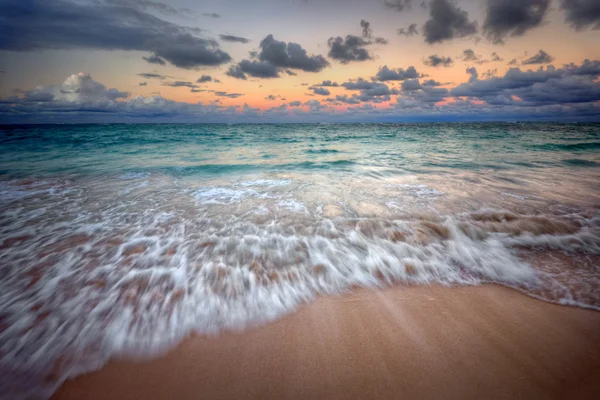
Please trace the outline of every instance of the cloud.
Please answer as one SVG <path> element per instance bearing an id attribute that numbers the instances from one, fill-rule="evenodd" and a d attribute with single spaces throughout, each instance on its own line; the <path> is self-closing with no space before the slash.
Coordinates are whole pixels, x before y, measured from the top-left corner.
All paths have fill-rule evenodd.
<path id="1" fill-rule="evenodd" d="M 414 66 L 410 66 L 405 70 L 401 68 L 396 69 L 396 70 L 388 68 L 386 64 L 380 68 L 376 75 L 376 79 L 380 81 L 402 81 L 407 79 L 411 79 L 418 78 L 421 76 L 417 71 Z"/>
<path id="2" fill-rule="evenodd" d="M 224 41 L 238 43 L 243 43 L 245 44 L 251 42 L 251 40 L 243 37 L 234 36 L 234 35 L 221 34 L 220 36 L 219 34 L 220 39 Z"/>
<path id="3" fill-rule="evenodd" d="M 426 42 L 430 44 L 438 43 L 455 38 L 460 38 L 471 35 L 477 32 L 477 26 L 476 22 L 470 21 L 468 13 L 460 8 L 450 0 L 432 0 L 430 4 L 430 19 L 426 21 L 423 27 L 423 32 Z"/>
<path id="4" fill-rule="evenodd" d="M 546 64 L 551 63 L 554 59 L 554 58 L 543 50 L 540 50 L 538 53 L 522 62 L 523 65 L 542 64 Z"/>
<path id="5" fill-rule="evenodd" d="M 449 67 L 453 64 L 453 60 L 451 57 L 447 57 L 439 56 L 436 53 L 435 55 L 431 55 L 426 59 L 423 62 L 425 65 L 433 67 Z"/>
<path id="6" fill-rule="evenodd" d="M 385 0 L 385 5 L 398 11 L 402 11 L 406 9 L 411 9 L 413 0 Z"/>
<path id="7" fill-rule="evenodd" d="M 491 54 L 492 58 L 492 62 L 500 62 L 504 60 L 504 59 L 499 56 L 496 52 L 494 52 Z"/>
<path id="8" fill-rule="evenodd" d="M 246 74 L 244 73 L 239 65 L 231 65 L 227 71 L 226 70 L 226 75 L 238 79 L 246 80 L 247 78 Z"/>
<path id="9" fill-rule="evenodd" d="M 138 73 L 137 75 L 143 78 L 148 79 L 155 79 L 164 80 L 164 79 L 168 78 L 168 76 L 154 73 Z"/>
<path id="10" fill-rule="evenodd" d="M 75 103 L 93 106 L 106 106 L 119 99 L 128 97 L 129 93 L 115 89 L 108 89 L 102 84 L 92 79 L 89 74 L 81 73 L 69 76 L 60 86 L 39 86 L 32 90 L 25 92 L 24 97 L 24 102 L 45 102 L 66 103 Z"/>
<path id="11" fill-rule="evenodd" d="M 483 25 L 483 32 L 486 37 L 496 43 L 503 43 L 506 36 L 521 36 L 529 30 L 541 25 L 549 8 L 550 0 L 488 0 L 487 5 L 486 19 Z"/>
<path id="12" fill-rule="evenodd" d="M 243 60 L 238 64 L 242 72 L 256 78 L 278 78 L 279 74 L 277 68 L 272 64 L 268 62 L 263 61 L 251 60 Z"/>
<path id="13" fill-rule="evenodd" d="M 399 35 L 408 37 L 418 35 L 419 33 L 416 23 L 412 23 L 406 28 L 401 28 L 397 30 L 397 34 Z"/>
<path id="14" fill-rule="evenodd" d="M 287 43 L 282 41 L 277 41 L 271 33 L 261 41 L 260 46 L 261 50 L 258 56 L 259 60 L 265 62 L 269 63 L 274 66 L 279 68 L 296 69 L 308 72 L 319 72 L 329 65 L 326 59 L 320 55 L 308 55 L 306 51 L 299 44 L 291 42 Z"/>
<path id="15" fill-rule="evenodd" d="M 352 35 L 348 35 L 344 38 L 340 37 L 331 37 L 328 41 L 328 45 L 330 49 L 328 55 L 331 58 L 341 62 L 343 64 L 355 61 L 364 61 L 373 59 L 371 55 L 364 47 L 371 43 L 360 37 Z"/>
<path id="16" fill-rule="evenodd" d="M 282 96 L 278 95 L 270 95 L 266 97 L 265 100 L 274 101 L 279 100 L 284 101 L 287 99 Z"/>
<path id="17" fill-rule="evenodd" d="M 163 86 L 176 87 L 174 88 L 182 87 L 186 87 L 192 89 L 197 89 L 199 86 L 191 82 L 187 81 L 173 81 L 171 82 L 166 82 L 162 84 Z"/>
<path id="18" fill-rule="evenodd" d="M 202 15 L 206 17 L 213 18 L 218 19 L 216 18 L 221 18 L 221 15 L 217 13 L 203 13 Z"/>
<path id="19" fill-rule="evenodd" d="M 463 61 L 467 62 L 470 61 L 476 61 L 480 59 L 480 57 L 476 55 L 474 51 L 471 49 L 467 49 L 463 51 Z"/>
<path id="20" fill-rule="evenodd" d="M 211 82 L 213 80 L 211 76 L 207 75 L 203 75 L 195 82 L 200 83 Z"/>
<path id="21" fill-rule="evenodd" d="M 370 24 L 369 22 L 365 20 L 361 20 L 360 23 L 360 25 L 362 29 L 362 36 L 365 38 L 370 38 L 372 34 L 372 30 L 370 28 Z"/>
<path id="22" fill-rule="evenodd" d="M 337 87 L 340 85 L 336 82 L 334 82 L 330 80 L 325 80 L 318 84 L 314 86 L 329 87 Z"/>
<path id="23" fill-rule="evenodd" d="M 130 7 L 142 11 L 154 11 L 162 13 L 169 15 L 176 15 L 185 13 L 188 9 L 177 9 L 171 6 L 164 3 L 150 0 L 104 0 L 105 3 L 110 5 Z"/>
<path id="24" fill-rule="evenodd" d="M 517 65 L 517 63 L 518 63 L 516 58 L 514 59 L 513 59 L 507 64 L 510 65 Z"/>
<path id="25" fill-rule="evenodd" d="M 70 0 L 55 0 L 51 1 L 39 0 L 3 0 L 0 4 L 0 49 L 14 51 L 31 51 L 47 49 L 131 50 L 146 51 L 180 68 L 191 69 L 203 66 L 217 66 L 228 62 L 232 59 L 229 54 L 221 50 L 216 41 L 195 36 L 189 33 L 187 28 L 161 19 L 147 12 L 143 8 L 119 6 L 103 3 L 83 3 Z"/>
<path id="26" fill-rule="evenodd" d="M 244 94 L 236 93 L 230 93 L 223 91 L 212 91 L 216 96 L 220 97 L 237 98 L 243 96 L 244 96 Z"/>
<path id="27" fill-rule="evenodd" d="M 145 82 L 141 82 L 140 81 L 139 86 L 147 86 L 147 82 L 143 81 Z"/>
<path id="28" fill-rule="evenodd" d="M 470 75 L 469 82 L 473 82 L 478 80 L 479 76 L 477 69 L 474 67 L 470 67 L 466 69 L 466 73 Z"/>
<path id="29" fill-rule="evenodd" d="M 291 69 L 297 69 L 309 72 L 318 72 L 330 65 L 325 58 L 319 55 L 313 55 L 309 56 L 306 51 L 297 43 L 277 41 L 272 35 L 269 35 L 260 42 L 260 52 L 250 52 L 250 56 L 259 60 L 243 60 L 239 63 L 230 67 L 226 74 L 235 78 L 245 80 L 247 75 L 259 78 L 278 78 L 280 71 L 289 75 L 296 75 Z"/>
<path id="30" fill-rule="evenodd" d="M 166 65 L 166 64 L 165 60 L 160 57 L 155 55 L 152 55 L 148 57 L 141 57 L 149 63 L 151 64 Z"/>
<path id="31" fill-rule="evenodd" d="M 360 104 L 361 102 L 362 101 L 358 99 L 356 95 L 354 95 L 351 97 L 344 95 L 343 96 L 337 95 L 334 100 L 342 103 L 349 104 Z"/>
<path id="32" fill-rule="evenodd" d="M 373 59 L 373 57 L 365 47 L 372 44 L 387 44 L 390 42 L 386 39 L 381 37 L 373 37 L 372 34 L 371 24 L 365 20 L 361 20 L 360 25 L 362 29 L 362 37 L 347 34 L 345 38 L 339 37 L 330 37 L 328 41 L 329 51 L 328 56 L 344 64 L 355 61 L 364 61 Z"/>
<path id="33" fill-rule="evenodd" d="M 355 91 L 359 91 L 359 94 L 355 94 L 351 97 L 354 101 L 365 102 L 381 102 L 390 100 L 390 96 L 398 94 L 397 89 L 392 89 L 387 85 L 382 83 L 369 81 L 362 78 L 356 80 L 352 80 L 344 83 L 342 85 L 346 90 Z M 347 102 L 347 98 L 343 100 L 337 99 L 340 101 Z"/>
<path id="34" fill-rule="evenodd" d="M 362 29 L 362 37 L 368 40 L 372 40 L 372 43 L 379 44 L 389 44 L 388 40 L 382 37 L 373 37 L 372 34 L 371 24 L 368 21 L 364 20 L 360 20 L 360 25 Z"/>
<path id="35" fill-rule="evenodd" d="M 535 71 L 530 70 L 524 71 L 518 68 L 510 68 L 503 77 L 492 77 L 488 79 L 472 81 L 460 85 L 451 90 L 451 95 L 460 96 L 476 97 L 493 106 L 511 105 L 521 107 L 534 107 L 561 104 L 584 103 L 594 103 L 600 101 L 600 84 L 597 80 L 600 75 L 600 61 L 585 61 L 580 65 L 570 64 L 558 69 L 552 66 L 542 67 Z"/>
<path id="36" fill-rule="evenodd" d="M 490 69 L 488 70 L 482 74 L 482 77 L 485 79 L 489 79 L 497 75 L 498 69 Z"/>
<path id="37" fill-rule="evenodd" d="M 595 30 L 600 29 L 600 2 L 596 0 L 560 0 L 560 8 L 565 11 L 565 20 L 573 27 L 578 30 L 581 30 L 590 27 Z"/>
<path id="38" fill-rule="evenodd" d="M 83 73 L 71 75 L 60 85 L 40 86 L 0 100 L 0 118 L 6 123 L 91 122 L 213 122 L 234 121 L 239 122 L 282 121 L 312 122 L 325 121 L 390 122 L 394 121 L 515 119 L 586 120 L 600 120 L 600 61 L 585 61 L 580 64 L 569 64 L 559 68 L 548 66 L 533 70 L 510 69 L 501 77 L 486 73 L 448 90 L 432 80 L 405 79 L 402 85 L 403 90 L 399 91 L 379 82 L 358 79 L 345 82 L 341 86 L 353 94 L 326 99 L 327 103 L 313 100 L 303 104 L 309 109 L 288 110 L 283 104 L 263 112 L 249 105 L 224 107 L 217 99 L 207 104 L 178 102 L 166 99 L 158 95 L 149 97 L 139 96 L 131 97 L 127 92 L 105 86 Z M 208 91 L 220 98 L 237 98 L 241 93 Z M 340 110 L 331 108 L 330 104 L 353 106 Z M 303 103 L 295 101 L 288 106 L 300 107 Z M 392 95 L 397 97 L 393 103 L 386 104 Z"/>
<path id="39" fill-rule="evenodd" d="M 407 91 L 418 90 L 422 88 L 420 81 L 417 79 L 409 79 L 402 82 L 402 86 L 401 87 L 403 91 Z"/>
<path id="40" fill-rule="evenodd" d="M 324 88 L 319 87 L 315 87 L 312 89 L 314 94 L 325 96 L 327 96 L 331 94 L 330 91 Z"/>

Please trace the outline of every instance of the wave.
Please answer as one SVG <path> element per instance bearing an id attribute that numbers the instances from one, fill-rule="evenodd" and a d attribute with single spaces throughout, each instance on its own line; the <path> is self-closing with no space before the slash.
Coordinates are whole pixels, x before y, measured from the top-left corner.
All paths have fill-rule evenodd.
<path id="1" fill-rule="evenodd" d="M 18 388 L 20 397 L 48 397 L 66 378 L 99 368 L 111 357 L 119 355 L 153 356 L 166 352 L 192 332 L 212 333 L 270 321 L 323 294 L 339 294 L 358 286 L 377 288 L 388 285 L 478 285 L 489 281 L 513 287 L 547 301 L 600 310 L 600 213 L 591 210 L 558 215 L 545 214 L 531 215 L 491 209 L 460 213 L 359 217 L 327 211 L 333 204 L 313 206 L 299 198 L 298 183 L 287 179 L 250 179 L 231 185 L 178 189 L 150 174 L 131 178 L 148 180 L 152 192 L 142 187 L 143 196 L 133 192 L 125 199 L 102 198 L 88 187 L 35 181 L 7 184 L 7 188 L 28 194 L 28 207 L 13 207 L 0 215 L 0 256 L 3 278 L 0 282 L 0 362 L 5 373 L 0 377 L 0 392 L 9 393 L 8 388 Z M 420 184 L 400 184 L 382 188 L 427 202 L 443 197 L 441 192 Z M 388 208 L 403 208 L 400 196 Z M 118 184 L 130 186 L 130 179 L 120 179 Z"/>

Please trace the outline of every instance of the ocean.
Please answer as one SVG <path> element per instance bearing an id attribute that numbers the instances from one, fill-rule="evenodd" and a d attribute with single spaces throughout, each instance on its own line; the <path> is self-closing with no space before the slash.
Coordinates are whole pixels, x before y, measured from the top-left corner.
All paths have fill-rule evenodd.
<path id="1" fill-rule="evenodd" d="M 501 284 L 548 302 L 600 310 L 600 124 L 513 123 L 246 125 L 62 125 L 0 126 L 0 397 L 49 397 L 66 378 L 98 369 L 114 356 L 150 357 L 165 353 L 192 333 L 209 334 L 270 322 L 323 294 L 342 294 L 356 287 L 379 288 L 394 285 L 462 285 Z"/>

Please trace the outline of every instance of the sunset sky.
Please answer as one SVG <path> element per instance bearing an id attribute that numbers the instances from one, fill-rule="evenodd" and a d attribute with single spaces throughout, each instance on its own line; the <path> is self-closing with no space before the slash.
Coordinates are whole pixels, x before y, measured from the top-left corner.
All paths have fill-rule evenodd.
<path id="1" fill-rule="evenodd" d="M 0 0 L 0 123 L 55 122 L 305 122 L 493 120 L 600 120 L 600 0 L 202 0 Z"/>

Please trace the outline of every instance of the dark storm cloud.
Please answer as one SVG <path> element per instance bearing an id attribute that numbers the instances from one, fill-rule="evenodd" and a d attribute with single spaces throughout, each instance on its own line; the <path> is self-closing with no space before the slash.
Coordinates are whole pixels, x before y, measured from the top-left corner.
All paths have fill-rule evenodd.
<path id="1" fill-rule="evenodd" d="M 410 24 L 407 28 L 401 28 L 397 30 L 397 34 L 402 36 L 406 36 L 408 37 L 418 35 L 419 33 L 416 23 L 412 23 L 414 24 Z"/>
<path id="2" fill-rule="evenodd" d="M 347 35 L 344 39 L 341 37 L 331 37 L 328 41 L 328 45 L 330 49 L 328 55 L 329 57 L 338 61 L 344 64 L 354 61 L 364 61 L 372 59 L 371 55 L 364 47 L 371 43 L 360 37 L 352 35 Z"/>
<path id="3" fill-rule="evenodd" d="M 432 0 L 430 4 L 430 19 L 426 21 L 423 27 L 423 32 L 426 42 L 430 44 L 442 42 L 446 40 L 468 36 L 477 32 L 477 23 L 469 20 L 469 16 L 467 12 L 461 9 L 454 3 L 450 0 Z"/>
<path id="4" fill-rule="evenodd" d="M 380 68 L 376 75 L 376 79 L 379 81 L 403 81 L 407 79 L 413 79 L 418 78 L 421 76 L 417 71 L 414 66 L 410 66 L 405 70 L 401 68 L 396 69 L 396 70 L 388 68 L 386 64 Z"/>
<path id="5" fill-rule="evenodd" d="M 330 91 L 324 88 L 320 87 L 315 87 L 312 89 L 314 94 L 325 96 L 327 96 L 331 94 Z"/>
<path id="6" fill-rule="evenodd" d="M 203 13 L 202 15 L 206 17 L 213 18 L 221 18 L 221 15 L 217 13 Z"/>
<path id="7" fill-rule="evenodd" d="M 148 57 L 141 57 L 149 63 L 154 64 L 162 65 L 166 65 L 166 62 L 161 57 L 154 55 L 152 55 Z"/>
<path id="8" fill-rule="evenodd" d="M 542 64 L 546 64 L 551 63 L 554 59 L 554 58 L 543 50 L 540 50 L 538 53 L 522 62 L 523 65 Z"/>
<path id="9" fill-rule="evenodd" d="M 600 29 L 600 1 L 596 0 L 561 0 L 560 5 L 561 9 L 565 11 L 565 19 L 571 26 L 578 30 L 590 27 L 593 29 Z"/>
<path id="10" fill-rule="evenodd" d="M 154 73 L 138 73 L 137 75 L 146 79 L 156 79 L 163 80 L 167 78 L 168 78 L 168 76 Z"/>
<path id="11" fill-rule="evenodd" d="M 29 51 L 48 49 L 134 50 L 139 51 L 148 51 L 178 67 L 188 69 L 203 66 L 219 65 L 231 61 L 229 54 L 219 49 L 217 41 L 192 36 L 186 28 L 163 20 L 139 8 L 128 7 L 97 3 L 88 4 L 67 0 L 46 1 L 42 0 L 3 0 L 0 4 L 0 50 Z"/>
<path id="12" fill-rule="evenodd" d="M 483 34 L 495 43 L 503 43 L 505 37 L 510 36 L 521 36 L 529 30 L 538 26 L 542 23 L 549 8 L 550 0 L 488 0 L 486 18 L 483 27 Z"/>
<path id="13" fill-rule="evenodd" d="M 252 40 L 242 37 L 240 37 L 232 35 L 221 34 L 220 36 L 219 34 L 220 39 L 224 41 L 238 43 L 243 43 L 245 44 L 250 42 Z"/>
<path id="14" fill-rule="evenodd" d="M 406 9 L 410 9 L 412 6 L 413 0 L 385 0 L 385 5 L 398 11 L 402 11 Z"/>
<path id="15" fill-rule="evenodd" d="M 450 67 L 453 63 L 453 61 L 451 57 L 447 57 L 439 56 L 436 54 L 430 56 L 422 62 L 426 65 L 433 67 Z"/>
<path id="16" fill-rule="evenodd" d="M 266 62 L 274 66 L 279 68 L 296 69 L 308 72 L 318 72 L 330 65 L 322 55 L 308 55 L 306 51 L 299 44 L 291 42 L 287 43 L 282 41 L 277 41 L 271 33 L 261 41 L 260 46 L 261 50 L 257 56 L 260 61 Z"/>
<path id="17" fill-rule="evenodd" d="M 211 76 L 207 75 L 203 75 L 195 82 L 200 83 L 211 82 L 213 80 Z"/>

